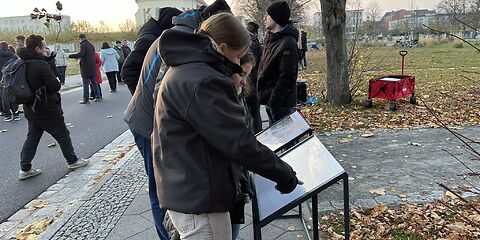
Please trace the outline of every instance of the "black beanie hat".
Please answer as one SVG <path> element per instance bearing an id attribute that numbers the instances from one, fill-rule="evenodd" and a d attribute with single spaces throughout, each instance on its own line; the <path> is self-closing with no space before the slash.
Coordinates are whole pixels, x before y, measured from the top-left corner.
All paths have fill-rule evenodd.
<path id="1" fill-rule="evenodd" d="M 249 31 L 251 33 L 258 34 L 259 25 L 254 22 L 248 22 L 246 27 L 247 31 Z"/>
<path id="2" fill-rule="evenodd" d="M 266 12 L 267 12 L 270 17 L 278 24 L 284 27 L 288 24 L 290 17 L 290 9 L 287 2 L 283 1 L 279 2 L 277 2 L 273 3 L 268 7 Z"/>
<path id="3" fill-rule="evenodd" d="M 216 0 L 216 1 L 207 7 L 202 11 L 202 16 L 204 20 L 217 13 L 223 12 L 227 12 L 231 13 L 231 10 L 229 6 L 225 0 Z"/>

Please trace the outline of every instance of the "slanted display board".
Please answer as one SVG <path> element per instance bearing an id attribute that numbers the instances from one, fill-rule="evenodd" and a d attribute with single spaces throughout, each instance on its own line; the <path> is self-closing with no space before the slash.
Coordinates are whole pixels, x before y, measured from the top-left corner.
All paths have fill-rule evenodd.
<path id="1" fill-rule="evenodd" d="M 298 185 L 294 191 L 288 194 L 281 194 L 275 187 L 275 183 L 259 175 L 253 175 L 254 183 L 256 194 L 256 200 L 258 207 L 259 220 L 261 221 L 273 215 L 283 208 L 295 201 L 307 197 L 315 192 L 323 186 L 345 173 L 345 171 L 320 141 L 316 136 L 312 136 L 281 156 L 281 159 L 292 166 L 297 175 L 298 179 L 305 183 L 302 185 Z"/>
<path id="2" fill-rule="evenodd" d="M 308 133 L 312 133 L 309 125 L 298 111 L 295 112 L 283 118 L 268 128 L 261 132 L 257 134 L 257 140 L 275 152 L 279 150 L 284 146 L 290 142 Z"/>

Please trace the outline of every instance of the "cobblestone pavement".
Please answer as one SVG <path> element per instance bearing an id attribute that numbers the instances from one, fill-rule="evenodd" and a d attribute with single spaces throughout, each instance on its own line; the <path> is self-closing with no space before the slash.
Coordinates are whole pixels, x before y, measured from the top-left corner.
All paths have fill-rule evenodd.
<path id="1" fill-rule="evenodd" d="M 51 239 L 105 239 L 129 206 L 147 179 L 146 174 L 139 174 L 144 172 L 143 162 L 138 151 L 135 151 L 134 155 L 130 158 L 134 159 L 124 164 L 123 168 L 116 173 L 89 199 L 83 202 L 79 208 L 70 218 L 54 235 Z"/>
<path id="2" fill-rule="evenodd" d="M 370 208 L 378 204 L 385 204 L 389 206 L 396 206 L 406 203 L 426 203 L 433 202 L 443 195 L 444 191 L 436 183 L 443 183 L 449 186 L 462 186 L 466 183 L 458 174 L 467 172 L 468 170 L 446 152 L 447 151 L 462 159 L 473 169 L 480 169 L 480 161 L 470 161 L 467 152 L 460 147 L 461 143 L 445 129 L 419 128 L 420 129 L 384 130 L 374 131 L 374 136 L 369 138 L 360 137 L 364 132 L 343 132 L 318 134 L 319 138 L 349 174 L 350 196 L 350 206 L 359 206 Z M 343 209 L 342 185 L 335 185 L 319 194 L 319 206 L 324 211 L 337 211 Z M 461 133 L 475 140 L 480 139 L 480 126 L 475 126 L 457 130 Z M 376 189 L 385 190 L 385 195 L 380 195 L 369 191 Z M 480 185 L 480 180 L 472 178 L 472 184 Z M 465 197 L 472 196 L 464 193 Z"/>
<path id="3" fill-rule="evenodd" d="M 54 225 L 58 224 L 62 224 L 62 219 L 76 210 L 81 204 L 88 193 L 96 192 L 98 189 L 108 177 L 119 170 L 124 163 L 123 156 L 126 160 L 130 155 L 124 156 L 134 146 L 133 139 L 130 132 L 126 131 L 121 135 L 101 150 L 88 159 L 90 162 L 89 166 L 71 172 L 49 188 L 34 200 L 29 203 L 23 208 L 13 215 L 6 221 L 0 224 L 0 239 L 7 238 L 12 238 L 20 230 L 29 224 L 36 222 L 44 218 L 55 219 Z"/>

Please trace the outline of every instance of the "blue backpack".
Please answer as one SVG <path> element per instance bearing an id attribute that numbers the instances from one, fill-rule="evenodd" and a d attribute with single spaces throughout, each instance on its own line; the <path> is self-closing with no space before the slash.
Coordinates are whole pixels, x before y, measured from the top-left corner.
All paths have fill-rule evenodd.
<path id="1" fill-rule="evenodd" d="M 3 89 L 8 101 L 18 104 L 23 104 L 34 103 L 32 109 L 35 107 L 37 100 L 40 100 L 41 92 L 45 90 L 45 86 L 33 92 L 26 79 L 26 63 L 34 61 L 42 61 L 40 60 L 33 60 L 25 61 L 21 59 L 13 59 L 8 62 L 5 65 L 2 69 L 2 74 L 1 85 Z"/>

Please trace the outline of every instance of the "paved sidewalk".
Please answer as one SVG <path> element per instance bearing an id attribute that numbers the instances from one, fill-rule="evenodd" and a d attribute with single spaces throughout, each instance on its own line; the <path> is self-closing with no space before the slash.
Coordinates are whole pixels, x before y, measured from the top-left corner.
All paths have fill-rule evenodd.
<path id="1" fill-rule="evenodd" d="M 149 206 L 146 177 L 142 158 L 134 146 L 132 135 L 128 131 L 90 158 L 92 164 L 87 168 L 72 172 L 6 221 L 0 225 L 0 238 L 8 238 L 29 224 L 46 217 L 55 221 L 38 239 L 157 239 Z M 462 178 L 457 175 L 467 170 L 441 149 L 447 150 L 464 160 L 472 169 L 480 169 L 480 162 L 470 161 L 466 153 L 459 148 L 460 143 L 444 129 L 417 128 L 398 130 L 376 130 L 373 137 L 361 138 L 362 132 L 338 132 L 316 134 L 350 175 L 350 206 L 372 207 L 377 204 L 385 204 L 389 206 L 397 206 L 403 203 L 425 203 L 434 201 L 444 193 L 435 183 L 440 182 L 453 186 L 463 185 Z M 263 228 L 263 239 L 308 239 L 303 229 L 300 219 L 284 219 L 275 221 Z M 341 210 L 343 206 L 340 183 L 319 194 L 319 205 L 321 213 Z M 242 226 L 239 239 L 246 240 L 253 239 L 251 208 L 248 204 L 246 223 Z M 479 140 L 480 126 L 473 126 L 458 131 L 475 140 Z M 304 219 L 311 229 L 311 208 L 304 205 Z M 48 205 L 35 210 L 27 209 L 38 205 L 39 200 Z M 369 191 L 373 189 L 384 189 L 386 194 L 380 195 Z M 473 181 L 474 185 L 480 183 Z"/>

